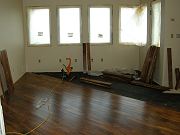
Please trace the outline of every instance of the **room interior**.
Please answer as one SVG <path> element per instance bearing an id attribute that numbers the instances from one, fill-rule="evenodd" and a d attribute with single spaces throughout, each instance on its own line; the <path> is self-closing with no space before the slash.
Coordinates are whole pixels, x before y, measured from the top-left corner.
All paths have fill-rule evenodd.
<path id="1" fill-rule="evenodd" d="M 2 122 L 1 127 L 0 134 L 39 135 L 130 135 L 180 135 L 180 94 L 179 90 L 180 84 L 180 77 L 179 70 L 180 66 L 179 53 L 180 48 L 179 43 L 180 36 L 179 31 L 180 17 L 178 16 L 180 0 L 91 0 L 23 0 L 0 0 L 0 65 L 0 90 L 2 109 L 0 116 Z M 41 10 L 48 13 L 48 17 L 44 17 L 35 18 L 36 12 Z M 79 9 L 70 17 L 62 12 L 68 9 Z M 98 13 L 96 9 L 106 9 L 107 14 L 98 17 Z M 153 4 L 160 3 L 160 11 L 153 10 Z M 131 11 L 136 13 L 133 19 L 134 24 L 129 21 Z M 63 25 L 63 17 L 67 24 L 66 29 Z M 153 21 L 153 14 L 155 18 L 159 15 L 158 21 Z M 154 50 L 156 53 L 152 52 L 152 46 L 156 46 Z M 75 13 L 78 13 L 78 19 L 71 19 L 76 18 Z M 63 36 L 63 32 L 67 32 L 67 36 Z M 132 24 L 139 28 L 133 29 Z M 136 38 L 138 43 L 132 41 Z M 109 19 L 106 23 L 103 19 Z M 130 33 L 126 34 L 126 28 Z M 95 33 L 99 30 L 103 33 Z M 146 73 L 151 69 L 150 74 Z M 43 21 L 48 18 L 48 22 Z M 93 24 L 98 26 L 93 28 Z M 144 12 L 145 19 L 142 17 Z M 148 60 L 151 55 L 152 59 Z M 65 31 L 70 29 L 73 31 Z"/>

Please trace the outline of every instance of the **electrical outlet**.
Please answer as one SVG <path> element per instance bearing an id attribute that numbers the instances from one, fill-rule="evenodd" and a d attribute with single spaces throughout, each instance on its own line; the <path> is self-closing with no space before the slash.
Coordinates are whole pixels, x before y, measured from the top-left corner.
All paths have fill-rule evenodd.
<path id="1" fill-rule="evenodd" d="M 41 60 L 39 58 L 38 63 L 41 63 Z"/>
<path id="2" fill-rule="evenodd" d="M 91 62 L 93 62 L 93 58 L 92 57 Z"/>
<path id="3" fill-rule="evenodd" d="M 103 62 L 103 58 L 101 58 L 101 62 Z"/>
<path id="4" fill-rule="evenodd" d="M 180 34 L 176 34 L 176 38 L 180 38 Z"/>
<path id="5" fill-rule="evenodd" d="M 174 22 L 176 20 L 173 18 L 171 18 L 171 21 Z"/>
<path id="6" fill-rule="evenodd" d="M 171 34 L 171 38 L 174 38 L 174 34 Z"/>
<path id="7" fill-rule="evenodd" d="M 63 62 L 61 61 L 63 60 L 59 59 L 59 63 Z"/>
<path id="8" fill-rule="evenodd" d="M 77 62 L 77 59 L 74 59 L 75 62 Z"/>

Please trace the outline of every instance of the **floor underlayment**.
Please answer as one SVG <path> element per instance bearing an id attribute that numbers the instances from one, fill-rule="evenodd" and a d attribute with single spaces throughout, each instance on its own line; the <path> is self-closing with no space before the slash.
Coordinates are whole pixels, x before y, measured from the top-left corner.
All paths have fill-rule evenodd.
<path id="1" fill-rule="evenodd" d="M 137 86 L 121 82 L 107 79 L 100 77 L 91 77 L 86 74 L 84 74 L 80 72 L 73 72 L 71 75 L 71 77 L 76 77 L 71 81 L 74 83 L 85 86 L 98 89 L 98 90 L 102 90 L 108 92 L 124 96 L 136 99 L 143 101 L 147 101 L 153 104 L 170 107 L 175 109 L 180 110 L 180 94 L 175 94 L 163 93 L 162 91 L 149 88 L 141 87 L 142 86 Z M 108 81 L 112 83 L 112 88 L 110 89 L 100 87 L 80 82 L 80 77 L 88 77 L 97 79 L 102 80 Z M 61 73 L 57 72 L 56 73 L 52 72 L 54 73 L 37 73 L 47 75 L 61 79 Z"/>

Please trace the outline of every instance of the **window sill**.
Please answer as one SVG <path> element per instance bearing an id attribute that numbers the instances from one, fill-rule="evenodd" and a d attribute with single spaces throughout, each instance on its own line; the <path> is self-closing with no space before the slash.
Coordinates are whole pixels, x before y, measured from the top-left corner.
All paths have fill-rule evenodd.
<path id="1" fill-rule="evenodd" d="M 53 45 L 47 44 L 30 44 L 32 45 L 27 45 L 27 47 L 51 47 Z"/>
<path id="2" fill-rule="evenodd" d="M 119 45 L 126 46 L 136 46 L 141 47 L 146 46 L 146 44 L 142 44 L 140 45 L 133 43 L 119 43 Z"/>
<path id="3" fill-rule="evenodd" d="M 67 44 L 64 43 L 56 45 L 59 47 L 60 46 L 79 46 L 83 44 L 81 43 L 69 43 Z"/>
<path id="4" fill-rule="evenodd" d="M 112 43 L 90 43 L 90 45 L 95 46 L 101 46 L 106 45 L 104 46 L 108 45 L 112 45 Z M 75 44 L 71 43 L 73 44 L 59 44 L 56 46 L 80 46 L 84 43 L 79 43 Z"/>
<path id="5" fill-rule="evenodd" d="M 111 43 L 90 43 L 90 45 L 97 46 L 101 46 L 106 45 L 104 46 L 110 45 L 114 45 Z"/>

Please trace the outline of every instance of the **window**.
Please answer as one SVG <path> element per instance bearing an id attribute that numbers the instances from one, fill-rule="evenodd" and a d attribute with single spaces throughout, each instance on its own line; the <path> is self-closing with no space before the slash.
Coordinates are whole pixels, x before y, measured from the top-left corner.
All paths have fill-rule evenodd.
<path id="1" fill-rule="evenodd" d="M 150 44 L 160 47 L 160 41 L 161 25 L 161 2 L 158 2 L 156 1 L 152 3 L 152 43 Z"/>
<path id="2" fill-rule="evenodd" d="M 142 9 L 138 9 L 138 7 L 132 7 L 134 8 L 126 7 L 122 7 L 120 10 L 120 22 L 120 32 L 119 36 L 120 43 L 129 44 L 141 45 L 145 45 L 147 41 L 147 7 L 145 6 L 143 7 L 139 7 Z"/>
<path id="3" fill-rule="evenodd" d="M 50 44 L 50 30 L 49 13 L 49 9 L 45 8 L 39 9 L 41 8 L 32 8 L 28 10 L 29 27 L 29 41 L 30 45 L 45 45 Z"/>
<path id="4" fill-rule="evenodd" d="M 59 43 L 61 44 L 80 43 L 80 32 L 81 34 L 80 29 L 81 26 L 80 19 L 81 21 L 80 16 L 80 8 L 59 8 Z"/>
<path id="5" fill-rule="evenodd" d="M 104 7 L 100 8 L 93 7 L 91 8 L 90 9 L 89 31 L 90 35 L 89 39 L 90 37 L 90 43 L 110 43 L 111 41 L 111 8 L 107 7 L 108 8 Z"/>

